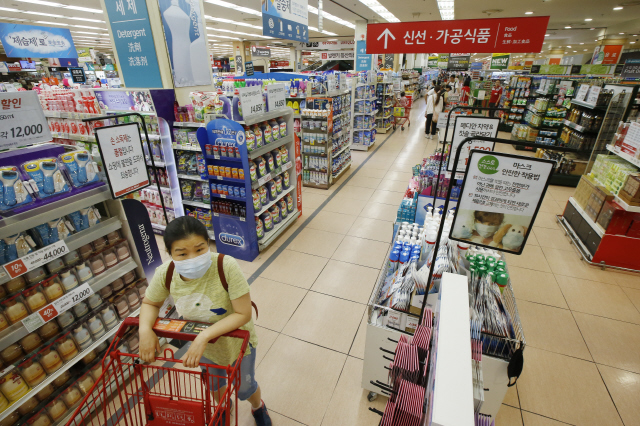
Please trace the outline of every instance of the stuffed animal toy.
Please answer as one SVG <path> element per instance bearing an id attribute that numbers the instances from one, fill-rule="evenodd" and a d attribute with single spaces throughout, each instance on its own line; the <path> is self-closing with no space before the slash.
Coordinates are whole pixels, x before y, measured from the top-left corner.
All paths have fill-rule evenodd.
<path id="1" fill-rule="evenodd" d="M 456 220 L 455 227 L 451 235 L 456 238 L 466 239 L 470 239 L 473 235 L 475 228 L 475 220 L 472 211 L 459 211 Z"/>
<path id="2" fill-rule="evenodd" d="M 527 227 L 518 225 L 504 224 L 494 235 L 491 245 L 500 248 L 504 248 L 509 250 L 516 251 L 522 246 L 525 236 L 527 233 Z"/>

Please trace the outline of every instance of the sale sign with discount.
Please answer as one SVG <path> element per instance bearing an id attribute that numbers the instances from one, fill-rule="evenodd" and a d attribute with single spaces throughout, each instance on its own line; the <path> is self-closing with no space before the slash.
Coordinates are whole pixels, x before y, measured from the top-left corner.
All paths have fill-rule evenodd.
<path id="1" fill-rule="evenodd" d="M 399 53 L 458 52 L 482 53 L 487 52 L 524 53 L 541 52 L 549 19 L 548 15 L 541 17 L 505 18 L 427 21 L 368 24 L 366 34 L 367 54 Z"/>
<path id="2" fill-rule="evenodd" d="M 61 297 L 32 314 L 22 320 L 23 324 L 28 331 L 32 332 L 53 319 L 62 313 L 68 310 L 90 296 L 94 293 L 93 289 L 86 283 L 85 283 L 69 291 Z"/>
<path id="3" fill-rule="evenodd" d="M 20 258 L 8 263 L 3 266 L 8 275 L 13 279 L 64 255 L 69 252 L 66 242 L 62 240 L 30 253 Z"/>
<path id="4" fill-rule="evenodd" d="M 50 141 L 52 139 L 48 124 L 41 106 L 38 99 L 36 91 L 24 91 L 22 92 L 8 92 L 0 93 L 0 104 L 1 108 L 0 117 L 0 149 L 5 149 L 28 145 L 40 142 Z"/>

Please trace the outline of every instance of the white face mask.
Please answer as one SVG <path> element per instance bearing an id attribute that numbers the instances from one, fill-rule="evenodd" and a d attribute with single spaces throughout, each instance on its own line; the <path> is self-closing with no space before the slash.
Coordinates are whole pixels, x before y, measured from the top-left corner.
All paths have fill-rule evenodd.
<path id="1" fill-rule="evenodd" d="M 185 278 L 192 279 L 202 278 L 212 264 L 211 252 L 208 251 L 192 259 L 182 260 L 178 261 L 174 260 L 175 267 L 175 271 Z"/>
<path id="2" fill-rule="evenodd" d="M 479 223 L 476 223 L 475 227 L 478 234 L 484 238 L 487 238 L 492 236 L 499 229 L 499 225 L 487 225 Z"/>

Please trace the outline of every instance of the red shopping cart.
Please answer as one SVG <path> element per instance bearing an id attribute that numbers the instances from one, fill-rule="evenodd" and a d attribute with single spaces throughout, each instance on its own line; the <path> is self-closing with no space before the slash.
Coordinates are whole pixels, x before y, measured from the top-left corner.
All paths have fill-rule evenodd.
<path id="1" fill-rule="evenodd" d="M 138 318 L 127 318 L 119 329 L 102 363 L 103 372 L 75 410 L 66 426 L 90 425 L 95 426 L 229 426 L 232 418 L 231 407 L 235 399 L 234 425 L 237 425 L 237 391 L 240 386 L 240 367 L 250 336 L 248 331 L 237 330 L 223 336 L 243 339 L 238 357 L 232 365 L 227 367 L 199 364 L 206 369 L 195 371 L 182 366 L 182 361 L 175 359 L 172 349 L 166 349 L 156 360 L 176 364 L 172 367 L 142 364 L 138 355 L 119 352 L 120 341 L 130 327 L 138 327 Z M 158 319 L 153 329 L 158 337 L 192 341 L 204 329 L 210 325 L 196 322 L 166 319 Z M 214 399 L 212 387 L 216 380 L 227 379 L 227 388 L 223 394 Z M 226 369 L 226 377 L 210 374 L 211 368 Z"/>
<path id="2" fill-rule="evenodd" d="M 397 125 L 400 125 L 403 132 L 404 128 L 404 125 L 407 124 L 407 127 L 410 127 L 410 115 L 412 103 L 412 99 L 411 95 L 407 95 L 404 107 L 397 99 L 394 106 L 394 123 L 393 128 L 396 129 Z M 398 112 L 398 114 L 395 113 Z"/>

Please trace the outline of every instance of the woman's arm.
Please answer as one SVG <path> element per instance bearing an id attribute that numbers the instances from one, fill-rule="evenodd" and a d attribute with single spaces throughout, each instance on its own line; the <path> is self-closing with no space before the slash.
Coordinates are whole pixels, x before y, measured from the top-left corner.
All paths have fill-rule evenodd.
<path id="1" fill-rule="evenodd" d="M 143 300 L 140 312 L 139 321 L 139 354 L 142 360 L 146 362 L 154 362 L 156 350 L 159 353 L 161 349 L 157 337 L 153 331 L 153 326 L 158 316 L 160 307 L 162 306 L 164 302 L 157 303 L 150 301 L 146 296 Z"/>
<path id="2" fill-rule="evenodd" d="M 206 347 L 210 340 L 232 331 L 236 330 L 250 321 L 252 316 L 251 308 L 252 309 L 250 294 L 249 292 L 239 298 L 231 301 L 234 312 L 228 316 L 212 325 L 198 335 L 191 345 L 183 360 L 184 366 L 190 368 L 197 367 Z"/>

